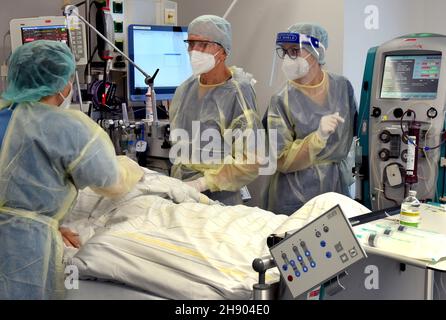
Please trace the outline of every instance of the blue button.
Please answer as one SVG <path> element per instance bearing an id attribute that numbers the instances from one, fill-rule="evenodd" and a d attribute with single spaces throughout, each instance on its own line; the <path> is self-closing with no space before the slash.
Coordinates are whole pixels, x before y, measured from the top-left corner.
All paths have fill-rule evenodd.
<path id="1" fill-rule="evenodd" d="M 305 265 L 303 268 L 304 273 L 305 272 L 309 271 L 308 270 L 308 269 Z"/>
<path id="2" fill-rule="evenodd" d="M 288 267 L 285 263 L 282 267 L 284 271 L 287 271 Z"/>
<path id="3" fill-rule="evenodd" d="M 295 271 L 295 275 L 296 277 L 300 277 L 300 275 L 301 275 L 299 271 Z"/>
<path id="4" fill-rule="evenodd" d="M 298 261 L 302 261 L 303 260 L 302 256 L 298 256 L 297 259 L 298 257 Z"/>
<path id="5" fill-rule="evenodd" d="M 321 241 L 320 243 L 321 247 L 326 247 L 326 242 L 325 241 Z"/>
<path id="6" fill-rule="evenodd" d="M 311 255 L 309 251 L 306 251 L 305 254 L 308 258 L 310 255 Z"/>
<path id="7" fill-rule="evenodd" d="M 315 268 L 316 266 L 316 264 L 313 260 L 310 264 L 312 268 Z"/>
<path id="8" fill-rule="evenodd" d="M 292 265 L 294 267 L 296 264 L 294 260 L 290 260 L 291 267 Z"/>
<path id="9" fill-rule="evenodd" d="M 327 258 L 331 258 L 332 256 L 331 252 L 326 252 L 326 256 Z"/>

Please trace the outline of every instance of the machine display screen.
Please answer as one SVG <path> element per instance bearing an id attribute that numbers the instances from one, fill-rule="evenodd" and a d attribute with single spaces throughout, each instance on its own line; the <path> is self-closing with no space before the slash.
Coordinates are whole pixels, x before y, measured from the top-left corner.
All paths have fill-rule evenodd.
<path id="1" fill-rule="evenodd" d="M 380 97 L 384 99 L 402 99 L 431 100 L 436 99 L 441 67 L 441 55 L 409 55 L 405 56 L 386 56 L 382 82 L 381 93 Z"/>
<path id="2" fill-rule="evenodd" d="M 23 27 L 21 28 L 22 36 L 22 42 L 23 44 L 37 40 L 49 40 L 60 41 L 68 44 L 68 28 L 64 25 L 55 25 L 53 26 L 41 26 Z"/>
<path id="3" fill-rule="evenodd" d="M 132 26 L 129 30 L 129 49 L 130 57 L 146 72 L 151 75 L 159 68 L 159 72 L 154 83 L 155 91 L 159 94 L 167 94 L 170 92 L 172 96 L 176 88 L 183 82 L 192 75 L 192 71 L 186 44 L 184 42 L 188 35 L 186 27 L 164 26 Z M 130 74 L 131 94 L 138 94 L 141 90 L 144 95 L 147 89 L 144 75 L 130 66 L 131 70 Z"/>

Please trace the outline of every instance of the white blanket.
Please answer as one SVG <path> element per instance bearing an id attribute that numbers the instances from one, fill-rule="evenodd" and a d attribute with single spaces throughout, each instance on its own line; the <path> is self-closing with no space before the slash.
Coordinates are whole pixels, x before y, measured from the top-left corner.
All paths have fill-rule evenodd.
<path id="1" fill-rule="evenodd" d="M 77 265 L 82 276 L 118 281 L 156 294 L 162 297 L 173 299 L 250 299 L 252 294 L 252 285 L 258 281 L 258 275 L 251 267 L 253 259 L 268 255 L 269 251 L 266 245 L 267 236 L 273 233 L 279 234 L 300 228 L 334 206 L 339 204 L 348 217 L 369 212 L 367 208 L 344 196 L 333 193 L 324 194 L 313 199 L 291 216 L 278 215 L 256 208 L 244 206 L 224 206 L 217 204 L 205 204 L 198 201 L 212 203 L 198 195 L 182 182 L 147 170 L 145 180 L 139 184 L 135 191 L 124 198 L 116 201 L 105 200 L 88 189 L 81 193 L 76 208 L 64 224 L 80 233 L 83 246 L 68 262 Z M 278 279 L 278 271 L 273 270 L 267 279 L 271 281 Z M 175 189 L 186 190 L 182 193 Z"/>

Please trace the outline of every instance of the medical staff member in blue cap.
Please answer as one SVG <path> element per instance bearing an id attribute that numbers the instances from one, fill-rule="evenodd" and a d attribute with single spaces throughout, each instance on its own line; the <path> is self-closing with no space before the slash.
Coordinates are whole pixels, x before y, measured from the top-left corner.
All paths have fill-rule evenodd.
<path id="1" fill-rule="evenodd" d="M 62 298 L 64 293 L 64 268 L 62 263 L 63 243 L 58 224 L 72 208 L 79 189 L 90 187 L 98 193 L 108 197 L 116 197 L 126 194 L 143 176 L 143 171 L 135 162 L 125 157 L 116 157 L 112 143 L 104 130 L 82 112 L 68 109 L 73 91 L 72 82 L 75 70 L 74 57 L 66 44 L 54 41 L 39 40 L 21 46 L 13 52 L 9 61 L 8 84 L 0 103 L 0 299 L 41 299 Z M 73 233 L 63 229 L 65 243 L 78 245 Z"/>
<path id="2" fill-rule="evenodd" d="M 239 160 L 232 151 L 236 148 L 236 139 L 224 139 L 225 135 L 229 130 L 238 131 L 241 136 L 249 132 L 254 132 L 262 126 L 256 108 L 256 96 L 253 88 L 254 80 L 251 75 L 236 67 L 228 67 L 225 62 L 231 51 L 232 45 L 232 37 L 231 26 L 228 21 L 220 17 L 212 15 L 204 15 L 194 19 L 189 25 L 187 43 L 193 75 L 177 88 L 170 108 L 171 138 L 176 135 L 175 131 L 182 130 L 188 133 L 188 138 L 172 138 L 173 150 L 187 149 L 201 157 L 196 161 L 189 155 L 181 155 L 176 158 L 172 170 L 172 176 L 184 180 L 199 191 L 204 193 L 210 198 L 221 202 L 227 205 L 236 205 L 242 202 L 240 190 L 255 179 L 258 175 L 259 166 L 255 157 L 255 149 L 245 145 Z M 217 141 L 211 141 L 215 147 L 209 150 L 209 141 L 203 141 L 199 140 L 197 144 L 192 143 L 194 139 L 204 136 L 211 131 L 217 133 Z M 212 160 L 203 159 L 203 155 L 210 153 Z M 199 122 L 199 128 L 194 132 L 194 121 Z M 249 158 L 256 160 L 250 163 Z"/>
<path id="3" fill-rule="evenodd" d="M 352 173 L 347 164 L 347 157 L 352 145 L 357 107 L 351 83 L 344 77 L 329 73 L 321 68 L 325 63 L 326 50 L 328 46 L 328 35 L 325 29 L 315 24 L 300 23 L 290 27 L 287 32 L 277 34 L 276 51 L 282 62 L 282 70 L 287 79 L 286 84 L 271 99 L 266 116 L 268 130 L 277 129 L 278 142 L 277 140 L 278 171 L 271 179 L 268 195 L 268 209 L 276 213 L 290 215 L 315 196 L 328 192 L 336 192 L 349 195 L 348 187 L 352 182 Z"/>

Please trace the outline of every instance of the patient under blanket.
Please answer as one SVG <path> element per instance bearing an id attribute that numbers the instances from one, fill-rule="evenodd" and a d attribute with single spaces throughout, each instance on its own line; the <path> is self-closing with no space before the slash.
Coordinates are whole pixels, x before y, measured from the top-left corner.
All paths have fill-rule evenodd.
<path id="1" fill-rule="evenodd" d="M 122 198 L 112 200 L 101 197 L 89 189 L 81 190 L 75 209 L 62 224 L 81 234 L 82 249 L 67 248 L 64 262 L 78 266 L 81 278 L 95 278 L 119 282 L 171 299 L 252 299 L 252 285 L 258 281 L 258 275 L 251 267 L 253 259 L 270 254 L 265 240 L 272 233 L 279 234 L 300 228 L 339 203 L 346 216 L 351 216 L 370 212 L 367 208 L 341 194 L 329 193 L 314 198 L 291 216 L 279 215 L 257 208 L 242 206 L 225 206 L 214 202 L 179 180 L 146 169 L 144 178 L 131 193 Z M 280 274 L 275 269 L 267 274 L 267 281 L 276 281 Z"/>

